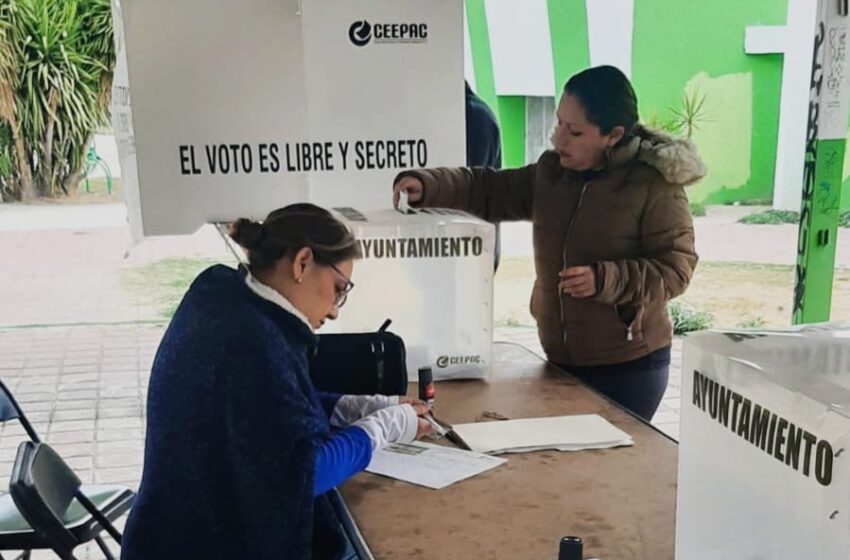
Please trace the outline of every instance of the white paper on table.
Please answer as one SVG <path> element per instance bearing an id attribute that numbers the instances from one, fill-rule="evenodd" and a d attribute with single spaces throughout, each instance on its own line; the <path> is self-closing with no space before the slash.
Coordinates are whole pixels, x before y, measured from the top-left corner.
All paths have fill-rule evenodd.
<path id="1" fill-rule="evenodd" d="M 600 449 L 633 445 L 633 441 L 630 436 L 598 415 L 576 415 L 568 416 L 497 421 L 454 425 L 454 430 L 469 446 L 473 451 L 484 453 L 526 452 L 544 450 L 575 451 L 589 449 Z"/>
<path id="2" fill-rule="evenodd" d="M 389 477 L 434 489 L 439 489 L 494 468 L 506 462 L 506 460 L 479 453 L 420 442 L 414 442 L 407 444 L 397 443 L 391 444 L 374 452 L 370 463 L 365 470 L 369 472 Z"/>

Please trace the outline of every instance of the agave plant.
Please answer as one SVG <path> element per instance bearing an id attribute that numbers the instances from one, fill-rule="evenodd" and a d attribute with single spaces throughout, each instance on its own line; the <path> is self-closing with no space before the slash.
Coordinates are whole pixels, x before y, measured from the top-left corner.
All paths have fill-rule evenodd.
<path id="1" fill-rule="evenodd" d="M 683 133 L 686 138 L 691 138 L 693 134 L 694 130 L 699 130 L 701 124 L 707 123 L 712 121 L 706 114 L 705 104 L 706 100 L 706 94 L 702 93 L 697 88 L 683 94 L 680 107 L 671 107 L 669 111 L 673 114 L 670 124 L 673 131 Z"/>
<path id="2" fill-rule="evenodd" d="M 0 123 L 5 121 L 15 148 L 15 174 L 12 180 L 18 182 L 18 193 L 25 198 L 35 193 L 52 197 L 61 191 L 66 193 L 79 177 L 87 144 L 95 130 L 108 122 L 108 98 L 114 61 L 112 41 L 111 9 L 109 0 L 0 0 L 5 8 L 0 13 L 5 36 L 0 53 L 0 71 L 8 74 L 0 88 Z"/>

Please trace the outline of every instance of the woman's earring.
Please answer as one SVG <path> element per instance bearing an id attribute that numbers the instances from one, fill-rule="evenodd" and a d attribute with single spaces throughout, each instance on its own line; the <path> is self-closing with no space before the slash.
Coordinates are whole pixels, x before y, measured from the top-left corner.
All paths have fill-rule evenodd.
<path id="1" fill-rule="evenodd" d="M 303 277 L 300 277 L 296 279 L 296 282 L 300 284 L 302 283 L 303 279 Z"/>

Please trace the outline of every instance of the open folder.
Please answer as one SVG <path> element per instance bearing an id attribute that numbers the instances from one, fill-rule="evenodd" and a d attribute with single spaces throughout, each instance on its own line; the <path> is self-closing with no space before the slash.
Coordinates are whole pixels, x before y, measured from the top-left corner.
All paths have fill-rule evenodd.
<path id="1" fill-rule="evenodd" d="M 534 418 L 453 425 L 454 430 L 466 443 L 472 451 L 491 454 L 528 452 L 542 450 L 575 451 L 589 449 L 600 449 L 633 445 L 633 441 L 629 435 L 598 415 L 576 415 L 555 417 Z"/>

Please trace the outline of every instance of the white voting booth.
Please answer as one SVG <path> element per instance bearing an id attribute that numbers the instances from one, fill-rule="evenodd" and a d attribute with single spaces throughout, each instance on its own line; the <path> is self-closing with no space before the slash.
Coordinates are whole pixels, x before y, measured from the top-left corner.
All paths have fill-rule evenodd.
<path id="1" fill-rule="evenodd" d="M 387 317 L 408 348 L 410 370 L 431 364 L 437 378 L 486 376 L 491 363 L 493 227 L 463 214 L 430 212 L 409 216 L 390 210 L 392 178 L 405 169 L 463 165 L 465 159 L 462 2 L 444 0 L 113 0 L 117 59 L 112 108 L 133 237 L 192 233 L 207 222 L 227 222 L 239 217 L 262 219 L 273 209 L 303 200 L 339 211 L 361 240 L 365 258 L 356 265 L 353 280 L 357 286 L 336 327 L 343 331 L 375 331 Z"/>
<path id="2" fill-rule="evenodd" d="M 707 332 L 685 338 L 679 456 L 676 557 L 689 560 L 737 559 L 806 560 L 850 558 L 850 357 L 850 322 L 765 332 Z"/>

